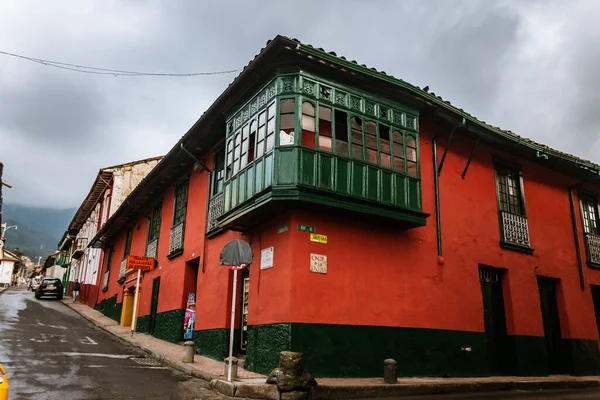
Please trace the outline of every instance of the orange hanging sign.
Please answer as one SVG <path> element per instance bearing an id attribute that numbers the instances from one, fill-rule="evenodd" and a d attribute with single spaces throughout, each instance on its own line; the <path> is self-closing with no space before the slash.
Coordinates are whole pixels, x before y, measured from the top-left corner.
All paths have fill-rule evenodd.
<path id="1" fill-rule="evenodd" d="M 135 269 L 145 271 L 154 269 L 155 259 L 151 257 L 128 255 L 126 263 L 126 269 Z"/>

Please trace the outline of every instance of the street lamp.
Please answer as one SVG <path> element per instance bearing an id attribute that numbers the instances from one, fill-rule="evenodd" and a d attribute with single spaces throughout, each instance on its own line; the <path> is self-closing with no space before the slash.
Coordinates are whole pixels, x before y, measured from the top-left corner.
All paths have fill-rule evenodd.
<path id="1" fill-rule="evenodd" d="M 0 238 L 5 238 L 5 232 L 10 229 L 13 228 L 17 231 L 18 227 L 17 225 L 7 226 L 7 223 L 4 223 L 0 226 L 1 230 Z"/>

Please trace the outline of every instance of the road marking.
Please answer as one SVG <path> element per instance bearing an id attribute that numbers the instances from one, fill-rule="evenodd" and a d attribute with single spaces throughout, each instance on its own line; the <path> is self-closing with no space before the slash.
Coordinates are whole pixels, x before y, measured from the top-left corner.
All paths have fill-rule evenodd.
<path id="1" fill-rule="evenodd" d="M 123 368 L 142 369 L 168 369 L 168 367 L 160 366 L 123 366 L 103 365 L 87 365 L 82 367 L 87 368 Z"/>
<path id="2" fill-rule="evenodd" d="M 78 339 L 78 340 L 81 344 L 88 345 L 97 345 L 98 343 L 96 342 L 88 336 L 86 336 L 85 339 Z"/>
<path id="3" fill-rule="evenodd" d="M 60 325 L 47 325 L 43 323 L 42 323 L 39 319 L 35 321 L 37 321 L 37 325 L 47 327 L 45 326 L 52 328 L 64 330 L 67 330 L 68 328 L 64 326 Z"/>
<path id="4" fill-rule="evenodd" d="M 40 333 L 41 340 L 37 340 L 36 338 L 31 338 L 30 341 L 32 341 L 40 343 L 45 343 L 49 341 L 44 333 Z"/>
<path id="5" fill-rule="evenodd" d="M 125 359 L 130 358 L 135 356 L 133 355 L 115 354 L 93 353 L 66 352 L 59 352 L 57 353 L 49 353 L 51 354 L 58 355 L 62 355 L 70 357 L 100 357 L 118 359 Z"/>

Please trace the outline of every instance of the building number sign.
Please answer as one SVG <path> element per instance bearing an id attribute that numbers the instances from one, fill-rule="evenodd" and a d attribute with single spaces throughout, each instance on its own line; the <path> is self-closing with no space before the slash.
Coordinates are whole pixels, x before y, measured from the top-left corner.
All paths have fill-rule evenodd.
<path id="1" fill-rule="evenodd" d="M 310 256 L 310 271 L 316 273 L 327 274 L 327 256 L 325 255 L 315 254 L 311 253 Z"/>

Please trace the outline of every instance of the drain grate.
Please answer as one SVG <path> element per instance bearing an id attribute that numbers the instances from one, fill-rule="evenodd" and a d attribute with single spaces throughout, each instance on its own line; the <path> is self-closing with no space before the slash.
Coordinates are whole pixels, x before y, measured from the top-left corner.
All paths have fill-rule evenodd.
<path id="1" fill-rule="evenodd" d="M 150 358 L 140 358 L 132 357 L 130 359 L 138 364 L 148 366 L 161 366 L 161 365 L 157 360 Z"/>

